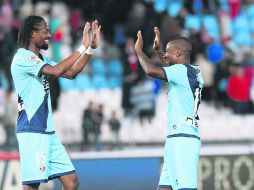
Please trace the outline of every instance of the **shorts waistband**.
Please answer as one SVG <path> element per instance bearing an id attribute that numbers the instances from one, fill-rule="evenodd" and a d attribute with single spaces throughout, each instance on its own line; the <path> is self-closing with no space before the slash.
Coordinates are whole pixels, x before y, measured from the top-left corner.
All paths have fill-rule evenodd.
<path id="1" fill-rule="evenodd" d="M 37 133 L 51 135 L 51 134 L 55 134 L 55 131 L 48 132 L 44 131 L 35 131 L 29 130 L 26 130 L 22 131 L 16 131 L 16 133 Z"/>
<path id="2" fill-rule="evenodd" d="M 180 133 L 176 134 L 168 135 L 167 138 L 178 137 L 184 137 L 191 138 L 195 138 L 199 140 L 200 140 L 200 137 L 195 135 L 182 133 Z"/>

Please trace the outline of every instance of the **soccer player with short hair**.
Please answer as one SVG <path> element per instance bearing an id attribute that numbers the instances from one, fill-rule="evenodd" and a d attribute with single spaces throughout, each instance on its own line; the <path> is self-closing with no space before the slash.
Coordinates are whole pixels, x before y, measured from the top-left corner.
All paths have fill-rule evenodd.
<path id="1" fill-rule="evenodd" d="M 201 90 L 203 86 L 203 81 L 199 66 L 190 64 L 190 59 L 192 48 L 190 41 L 183 37 L 174 38 L 168 42 L 165 53 L 161 50 L 159 29 L 154 27 L 155 37 L 153 48 L 161 60 L 163 67 L 161 68 L 153 65 L 149 59 L 142 50 L 143 46 L 143 41 L 141 31 L 138 31 L 137 36 L 137 40 L 135 45 L 135 49 L 139 59 L 140 64 L 147 75 L 168 82 L 168 112 L 167 137 L 164 149 L 164 161 L 161 173 L 158 189 L 161 190 L 197 190 L 197 175 L 198 161 L 201 145 L 197 120 L 199 119 L 197 113 L 201 98 Z"/>
<path id="2" fill-rule="evenodd" d="M 61 181 L 64 190 L 74 190 L 78 188 L 79 182 L 73 165 L 65 149 L 56 136 L 53 124 L 51 103 L 48 77 L 64 77 L 70 79 L 75 78 L 87 64 L 98 45 L 100 40 L 100 27 L 97 20 L 93 21 L 92 25 L 87 21 L 84 27 L 82 45 L 68 57 L 59 63 L 56 63 L 40 53 L 41 49 L 47 50 L 49 42 L 51 36 L 48 25 L 42 17 L 38 16 L 29 16 L 24 20 L 19 29 L 18 36 L 18 44 L 19 48 L 14 56 L 11 67 L 11 71 L 16 91 L 18 95 L 19 111 L 16 130 L 19 147 L 23 190 L 38 190 L 40 183 L 44 183 L 52 179 L 57 178 Z M 89 31 L 92 26 L 92 38 L 89 37 Z"/>

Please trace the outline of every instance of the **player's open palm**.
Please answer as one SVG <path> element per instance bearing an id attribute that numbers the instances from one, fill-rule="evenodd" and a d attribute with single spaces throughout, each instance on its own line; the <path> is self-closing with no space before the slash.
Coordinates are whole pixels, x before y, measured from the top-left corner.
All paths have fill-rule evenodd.
<path id="1" fill-rule="evenodd" d="M 91 26 L 89 22 L 86 22 L 84 27 L 83 34 L 82 44 L 86 47 L 84 48 L 88 48 L 89 44 L 89 31 Z"/>
<path id="2" fill-rule="evenodd" d="M 135 51 L 137 52 L 142 50 L 143 48 L 143 40 L 142 35 L 140 29 L 137 34 L 137 39 L 135 45 Z"/>
<path id="3" fill-rule="evenodd" d="M 97 20 L 96 20 L 92 22 L 92 36 L 91 45 L 90 45 L 92 49 L 96 49 L 98 46 L 100 39 L 100 33 L 101 25 L 100 27 Z"/>
<path id="4" fill-rule="evenodd" d="M 160 32 L 158 28 L 159 27 L 154 27 L 154 31 L 155 35 L 153 47 L 154 50 L 160 50 L 161 49 L 160 38 Z"/>

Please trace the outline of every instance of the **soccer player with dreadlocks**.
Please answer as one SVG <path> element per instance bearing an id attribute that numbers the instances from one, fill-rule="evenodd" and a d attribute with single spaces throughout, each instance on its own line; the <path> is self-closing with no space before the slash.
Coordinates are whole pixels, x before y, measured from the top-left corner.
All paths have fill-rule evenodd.
<path id="1" fill-rule="evenodd" d="M 68 57 L 59 63 L 56 63 L 44 55 L 40 53 L 41 49 L 47 50 L 51 35 L 50 34 L 48 25 L 42 17 L 38 16 L 29 16 L 23 22 L 19 29 L 18 38 L 18 44 L 19 48 L 14 56 L 11 67 L 11 71 L 16 91 L 18 95 L 19 113 L 16 130 L 19 147 L 23 190 L 38 190 L 40 183 L 44 183 L 52 179 L 57 178 L 61 181 L 64 190 L 74 190 L 78 188 L 79 182 L 72 163 L 65 149 L 56 136 L 53 124 L 51 103 L 48 77 L 64 77 L 70 79 L 74 79 L 82 70 L 87 64 L 98 45 L 100 40 L 100 27 L 97 20 L 93 21 L 91 25 L 88 21 L 84 26 L 82 43 L 80 47 Z M 92 34 L 90 40 L 89 33 L 90 27 L 92 27 Z"/>

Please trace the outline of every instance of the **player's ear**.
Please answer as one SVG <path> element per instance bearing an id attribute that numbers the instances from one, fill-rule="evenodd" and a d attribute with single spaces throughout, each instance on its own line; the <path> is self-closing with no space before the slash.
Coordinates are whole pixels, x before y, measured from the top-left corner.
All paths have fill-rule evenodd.
<path id="1" fill-rule="evenodd" d="M 34 31 L 32 31 L 31 38 L 34 38 L 36 34 Z"/>
<path id="2" fill-rule="evenodd" d="M 182 53 L 181 50 L 177 49 L 176 52 L 177 57 L 180 57 Z"/>

